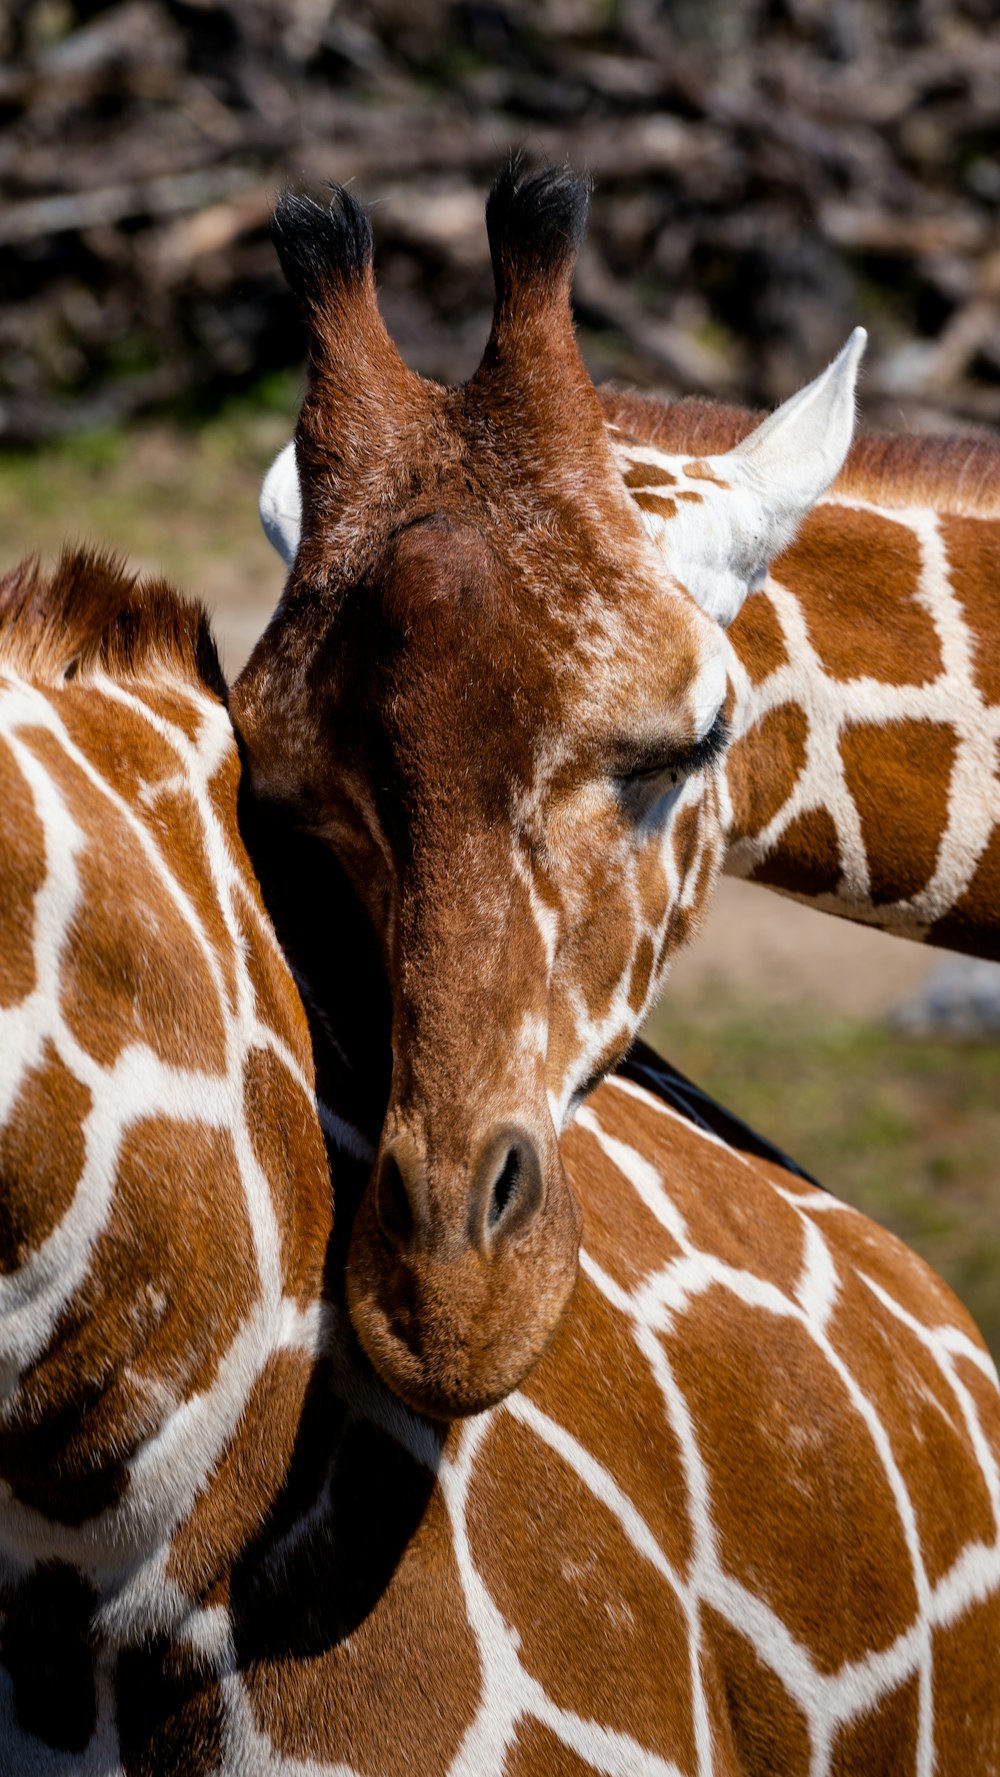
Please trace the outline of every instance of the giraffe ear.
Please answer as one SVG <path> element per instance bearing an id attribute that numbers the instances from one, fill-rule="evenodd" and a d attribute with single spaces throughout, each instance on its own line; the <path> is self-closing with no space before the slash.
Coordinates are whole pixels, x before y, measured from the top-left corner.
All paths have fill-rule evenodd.
<path id="1" fill-rule="evenodd" d="M 704 460 L 720 496 L 706 506 L 689 508 L 657 538 L 655 519 L 645 523 L 686 588 L 707 613 L 726 628 L 737 616 L 749 591 L 763 585 L 769 563 L 791 542 L 808 511 L 838 475 L 850 447 L 854 427 L 856 378 L 867 335 L 858 327 L 828 369 L 778 408 L 729 453 Z"/>
<path id="2" fill-rule="evenodd" d="M 859 364 L 868 338 L 865 330 L 858 326 L 825 371 L 781 405 L 723 459 L 724 464 L 741 468 L 739 479 L 758 493 L 779 521 L 787 515 L 796 524 L 836 478 L 850 449 L 855 419 L 855 394 Z"/>
<path id="3" fill-rule="evenodd" d="M 266 536 L 288 567 L 292 566 L 298 547 L 302 524 L 301 495 L 294 438 L 282 450 L 268 469 L 261 487 L 258 506 L 260 518 Z"/>

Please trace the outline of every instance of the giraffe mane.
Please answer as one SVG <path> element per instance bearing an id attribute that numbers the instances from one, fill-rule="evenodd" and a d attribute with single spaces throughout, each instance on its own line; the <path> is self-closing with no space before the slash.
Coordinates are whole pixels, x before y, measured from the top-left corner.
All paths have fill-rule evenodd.
<path id="1" fill-rule="evenodd" d="M 930 503 L 939 512 L 962 514 L 989 514 L 1000 511 L 1000 441 L 989 434 L 889 434 L 876 431 L 859 435 L 831 492 L 859 496 L 890 508 Z M 684 452 L 693 456 L 721 454 L 737 445 L 762 418 L 761 412 L 694 396 L 670 402 L 605 386 L 598 391 L 607 420 L 670 454 Z"/>
<path id="2" fill-rule="evenodd" d="M 228 689 L 206 612 L 201 604 L 183 597 L 161 578 L 133 575 L 115 555 L 87 548 L 65 549 L 54 571 L 44 570 L 35 557 L 28 557 L 0 577 L 0 666 L 9 666 L 51 685 L 104 672 L 116 678 L 147 678 L 156 672 L 168 671 L 206 689 L 228 703 Z"/>

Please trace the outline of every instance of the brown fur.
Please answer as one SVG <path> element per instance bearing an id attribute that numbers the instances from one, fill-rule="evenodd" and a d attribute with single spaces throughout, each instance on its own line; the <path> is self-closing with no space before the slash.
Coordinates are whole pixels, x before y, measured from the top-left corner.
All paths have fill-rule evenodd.
<path id="1" fill-rule="evenodd" d="M 5 664 L 42 684 L 58 684 L 80 674 L 84 679 L 98 671 L 123 680 L 167 674 L 170 670 L 226 699 L 226 684 L 204 606 L 180 597 L 164 580 L 130 574 L 119 559 L 104 552 L 85 549 L 66 549 L 53 573 L 44 572 L 36 561 L 28 558 L 0 578 L 0 649 Z"/>

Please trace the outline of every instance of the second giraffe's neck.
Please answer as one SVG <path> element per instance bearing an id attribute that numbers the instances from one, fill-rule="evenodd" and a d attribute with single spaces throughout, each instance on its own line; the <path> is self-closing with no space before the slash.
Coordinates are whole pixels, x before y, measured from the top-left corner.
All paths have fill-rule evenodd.
<path id="1" fill-rule="evenodd" d="M 1000 445 L 989 439 L 881 438 L 860 439 L 841 478 L 810 515 L 795 543 L 774 563 L 764 590 L 748 599 L 731 630 L 734 740 L 726 769 L 727 873 L 763 883 L 831 912 L 911 937 L 978 954 L 1000 955 L 1000 665 L 1000 491 Z M 719 453 L 750 429 L 754 415 L 700 402 L 659 403 L 628 395 L 603 395 L 619 459 Z"/>

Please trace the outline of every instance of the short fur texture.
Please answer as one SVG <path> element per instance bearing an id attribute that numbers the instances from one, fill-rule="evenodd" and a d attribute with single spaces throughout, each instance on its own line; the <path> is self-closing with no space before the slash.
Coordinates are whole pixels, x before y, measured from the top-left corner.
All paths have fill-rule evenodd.
<path id="1" fill-rule="evenodd" d="M 841 476 L 806 521 L 794 545 L 775 560 L 762 591 L 749 599 L 731 629 L 734 743 L 726 763 L 726 869 L 824 909 L 905 936 L 986 957 L 1000 958 L 1000 580 L 1000 444 L 989 438 L 871 436 L 856 441 Z M 660 403 L 641 397 L 602 390 L 602 405 L 614 427 L 619 465 L 638 503 L 659 501 L 666 476 L 673 494 L 687 453 L 717 453 L 746 435 L 757 416 L 703 402 Z"/>

